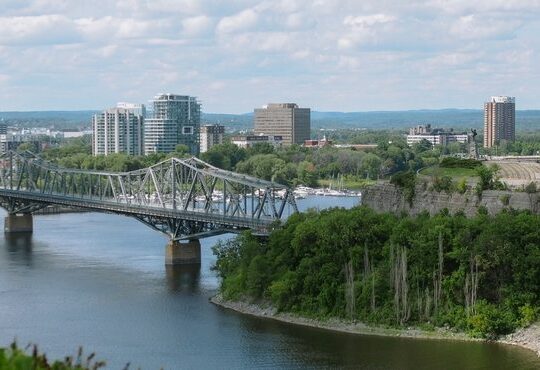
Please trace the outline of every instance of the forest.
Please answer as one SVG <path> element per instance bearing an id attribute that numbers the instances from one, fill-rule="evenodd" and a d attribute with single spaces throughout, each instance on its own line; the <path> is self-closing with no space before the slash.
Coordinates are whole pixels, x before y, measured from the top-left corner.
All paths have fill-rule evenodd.
<path id="1" fill-rule="evenodd" d="M 476 217 L 468 218 L 462 214 L 450 215 L 446 211 L 434 216 L 423 214 L 416 217 L 379 214 L 366 207 L 357 207 L 349 210 L 335 209 L 294 214 L 265 240 L 246 233 L 228 241 L 218 243 L 214 248 L 217 259 L 214 267 L 222 279 L 221 292 L 226 299 L 269 303 L 282 311 L 320 319 L 335 317 L 381 326 L 398 327 L 416 326 L 426 329 L 441 327 L 469 333 L 472 337 L 493 338 L 534 322 L 540 311 L 540 217 L 529 213 L 509 211 L 491 217 L 482 209 Z"/>

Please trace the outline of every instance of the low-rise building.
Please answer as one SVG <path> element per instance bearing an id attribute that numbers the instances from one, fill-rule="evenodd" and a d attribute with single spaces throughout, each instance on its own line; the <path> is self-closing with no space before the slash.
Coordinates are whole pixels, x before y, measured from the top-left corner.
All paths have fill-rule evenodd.
<path id="1" fill-rule="evenodd" d="M 407 144 L 410 146 L 419 143 L 424 140 L 430 142 L 433 146 L 438 145 L 447 145 L 452 142 L 467 143 L 468 141 L 468 134 L 465 132 L 455 132 L 451 128 L 448 132 L 441 128 L 432 128 L 430 124 L 426 125 L 419 125 L 409 129 L 409 134 L 407 137 Z"/>
<path id="2" fill-rule="evenodd" d="M 303 145 L 304 147 L 313 148 L 318 148 L 332 145 L 332 141 L 327 139 L 326 136 L 323 136 L 323 138 L 319 140 L 305 140 Z"/>
<path id="3" fill-rule="evenodd" d="M 215 145 L 222 144 L 223 142 L 223 136 L 225 131 L 225 127 L 218 124 L 212 125 L 202 125 L 200 129 L 200 152 L 202 153 L 206 152 Z"/>
<path id="4" fill-rule="evenodd" d="M 253 146 L 257 144 L 265 143 L 269 143 L 275 147 L 280 147 L 283 142 L 283 137 L 275 135 L 244 135 L 240 136 L 234 136 L 231 138 L 231 142 L 239 147 L 244 148 L 248 148 Z"/>

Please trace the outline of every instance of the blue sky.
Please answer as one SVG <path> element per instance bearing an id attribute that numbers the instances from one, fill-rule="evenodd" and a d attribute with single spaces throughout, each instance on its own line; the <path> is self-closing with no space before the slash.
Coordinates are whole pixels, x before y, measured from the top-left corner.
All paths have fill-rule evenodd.
<path id="1" fill-rule="evenodd" d="M 244 113 L 269 102 L 291 101 L 318 111 L 357 111 L 456 108 L 481 108 L 484 100 L 491 95 L 515 95 L 518 109 L 540 109 L 540 0 L 352 0 L 348 1 L 304 0 L 243 1 L 193 0 L 0 0 L 0 110 L 57 110 L 100 109 L 115 105 L 117 101 L 146 102 L 158 92 L 168 92 L 198 96 L 205 112 Z"/>

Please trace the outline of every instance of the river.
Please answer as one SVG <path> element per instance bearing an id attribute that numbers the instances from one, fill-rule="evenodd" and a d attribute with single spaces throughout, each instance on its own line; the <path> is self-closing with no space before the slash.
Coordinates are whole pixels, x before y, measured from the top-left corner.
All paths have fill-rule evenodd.
<path id="1" fill-rule="evenodd" d="M 87 353 L 95 351 L 98 359 L 106 359 L 109 369 L 120 369 L 128 362 L 143 369 L 268 368 L 304 369 L 310 368 L 419 369 L 539 369 L 540 361 L 533 352 L 500 344 L 382 337 L 345 334 L 298 326 L 243 315 L 213 305 L 207 300 L 216 293 L 219 281 L 210 268 L 215 259 L 210 248 L 219 238 L 215 237 L 202 240 L 202 263 L 200 268 L 186 267 L 165 268 L 164 263 L 165 237 L 131 218 L 116 215 L 92 213 L 35 216 L 33 235 L 0 236 L 0 346 L 7 346 L 15 337 L 21 345 L 37 343 L 52 359 L 75 353 L 80 344 Z M 353 206 L 357 198 L 311 197 L 299 201 L 299 207 Z"/>

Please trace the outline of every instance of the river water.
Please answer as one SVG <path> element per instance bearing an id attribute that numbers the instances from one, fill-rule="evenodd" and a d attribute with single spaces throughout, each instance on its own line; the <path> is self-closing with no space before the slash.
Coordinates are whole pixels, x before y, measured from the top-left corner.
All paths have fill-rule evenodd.
<path id="1" fill-rule="evenodd" d="M 35 216 L 33 235 L 0 236 L 0 346 L 7 346 L 15 337 L 21 345 L 37 343 L 52 359 L 75 353 L 80 344 L 88 352 L 96 351 L 98 359 L 106 359 L 109 369 L 120 369 L 129 361 L 133 368 L 152 369 L 215 369 L 266 368 L 307 369 L 318 368 L 407 369 L 539 369 L 540 361 L 532 351 L 496 344 L 395 338 L 346 334 L 292 325 L 243 315 L 213 305 L 207 300 L 217 292 L 218 280 L 210 268 L 215 259 L 210 248 L 219 238 L 215 237 L 202 240 L 202 263 L 200 268 L 186 267 L 165 268 L 164 263 L 165 238 L 137 221 L 123 216 L 93 213 Z M 355 205 L 357 198 L 313 197 L 299 201 L 299 208 Z"/>

